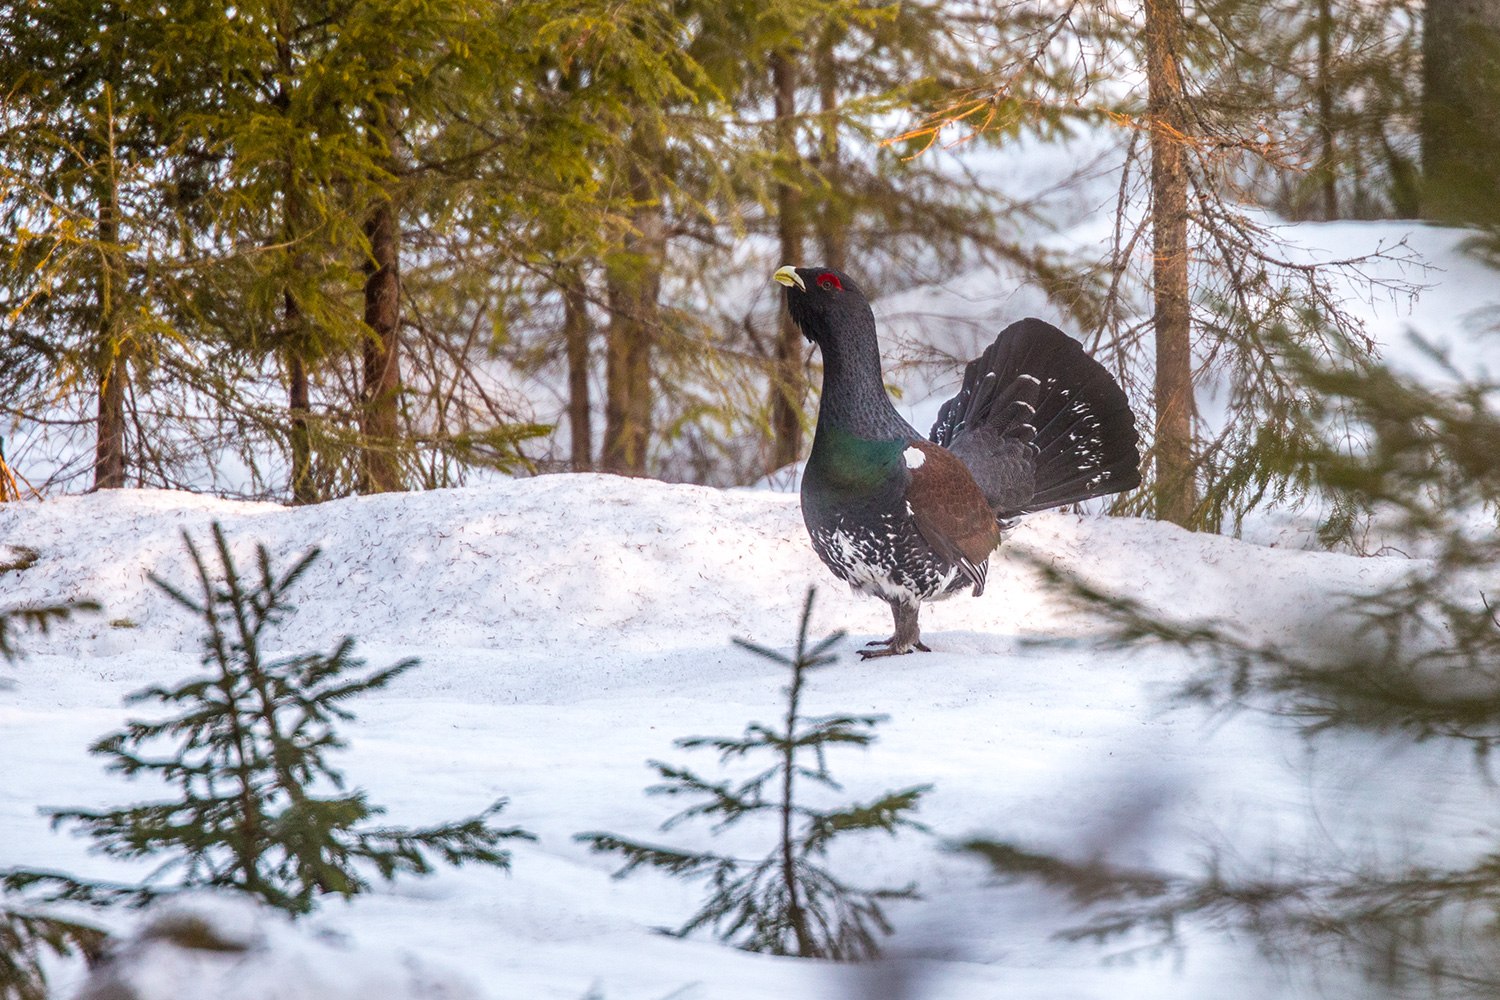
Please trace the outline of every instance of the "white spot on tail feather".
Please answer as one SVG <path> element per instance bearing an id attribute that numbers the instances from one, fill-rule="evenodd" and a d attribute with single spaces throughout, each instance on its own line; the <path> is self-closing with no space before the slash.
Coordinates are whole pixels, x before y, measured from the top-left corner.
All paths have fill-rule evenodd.
<path id="1" fill-rule="evenodd" d="M 907 468 L 911 470 L 919 469 L 925 463 L 926 455 L 918 448 L 913 446 L 906 449 L 903 453 L 903 457 Z"/>

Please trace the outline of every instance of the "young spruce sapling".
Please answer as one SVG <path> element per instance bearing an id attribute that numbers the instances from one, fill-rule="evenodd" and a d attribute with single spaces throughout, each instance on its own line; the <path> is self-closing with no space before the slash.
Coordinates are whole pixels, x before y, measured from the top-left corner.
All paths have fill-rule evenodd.
<path id="1" fill-rule="evenodd" d="M 419 662 L 413 658 L 367 673 L 347 636 L 329 653 L 304 653 L 270 660 L 265 653 L 266 632 L 293 609 L 289 593 L 320 553 L 314 548 L 278 575 L 264 546 L 258 546 L 255 576 L 245 580 L 235 565 L 223 530 L 212 526 L 219 571 L 213 572 L 191 537 L 184 535 L 202 593 L 196 597 L 153 575 L 158 587 L 202 618 L 205 673 L 171 687 L 152 686 L 129 699 L 175 707 L 175 715 L 152 721 L 136 720 L 96 742 L 90 751 L 109 760 L 109 768 L 128 776 L 152 775 L 177 789 L 174 798 L 114 809 L 53 811 L 53 824 L 72 823 L 90 835 L 105 854 L 121 858 L 162 857 L 163 864 L 140 886 L 106 886 L 52 873 L 10 871 L 3 881 L 12 888 L 50 887 L 55 897 L 99 902 L 142 901 L 162 892 L 156 883 L 167 870 L 181 872 L 173 889 L 209 885 L 242 890 L 293 914 L 307 913 L 321 894 L 354 895 L 368 888 L 370 872 L 388 881 L 403 873 L 423 875 L 433 871 L 432 856 L 451 865 L 474 863 L 508 867 L 510 854 L 499 846 L 508 839 L 532 839 L 524 830 L 495 828 L 490 821 L 505 805 L 503 798 L 473 818 L 417 829 L 370 824 L 382 811 L 359 790 L 345 791 L 343 775 L 329 763 L 328 754 L 344 747 L 335 724 L 355 718 L 346 705 L 354 697 L 383 688 Z"/>
<path id="2" fill-rule="evenodd" d="M 864 889 L 843 883 L 823 863 L 834 839 L 852 832 L 879 831 L 894 835 L 901 828 L 925 829 L 909 817 L 929 785 L 889 792 L 874 801 L 820 810 L 806 803 L 798 779 L 835 791 L 843 790 L 828 770 L 824 752 L 833 745 L 867 746 L 875 740 L 873 729 L 885 716 L 802 715 L 801 700 L 808 673 L 836 659 L 828 652 L 845 634 L 838 631 L 810 647 L 807 640 L 814 591 L 809 589 L 792 657 L 738 638 L 736 645 L 791 669 L 786 712 L 780 728 L 752 722 L 740 737 L 690 737 L 675 741 L 683 749 L 711 748 L 718 751 L 721 764 L 740 758 L 770 758 L 770 763 L 745 780 L 712 781 L 684 768 L 658 761 L 649 762 L 662 780 L 647 793 L 698 800 L 663 823 L 663 831 L 696 817 L 714 820 L 716 833 L 756 816 L 771 819 L 778 831 L 773 848 L 761 859 L 743 859 L 711 851 L 691 852 L 594 831 L 576 836 L 595 852 L 619 854 L 626 861 L 617 878 L 643 867 L 654 867 L 683 878 L 708 880 L 708 893 L 700 909 L 672 934 L 682 936 L 709 925 L 720 939 L 752 952 L 858 961 L 878 954 L 877 933 L 892 933 L 881 905 L 892 900 L 916 898 L 915 887 Z"/>

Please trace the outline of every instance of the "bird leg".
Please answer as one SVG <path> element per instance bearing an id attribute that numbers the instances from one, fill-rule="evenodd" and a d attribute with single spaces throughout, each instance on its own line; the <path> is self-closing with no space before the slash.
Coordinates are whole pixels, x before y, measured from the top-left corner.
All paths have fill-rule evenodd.
<path id="1" fill-rule="evenodd" d="M 886 647 L 882 649 L 862 649 L 858 651 L 862 659 L 906 654 L 916 650 L 930 653 L 930 648 L 921 642 L 918 622 L 919 604 L 891 601 L 895 627 L 895 633 L 888 639 L 871 641 L 867 646 Z"/>

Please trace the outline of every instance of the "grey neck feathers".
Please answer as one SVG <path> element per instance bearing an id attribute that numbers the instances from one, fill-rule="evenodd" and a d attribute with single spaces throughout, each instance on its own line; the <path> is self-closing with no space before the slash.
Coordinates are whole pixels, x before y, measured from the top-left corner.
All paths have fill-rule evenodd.
<path id="1" fill-rule="evenodd" d="M 829 423 L 865 439 L 889 439 L 921 436 L 898 414 L 891 402 L 882 380 L 880 355 L 872 317 L 865 317 L 853 327 L 827 338 L 822 346 L 823 384 L 819 412 L 819 424 Z"/>

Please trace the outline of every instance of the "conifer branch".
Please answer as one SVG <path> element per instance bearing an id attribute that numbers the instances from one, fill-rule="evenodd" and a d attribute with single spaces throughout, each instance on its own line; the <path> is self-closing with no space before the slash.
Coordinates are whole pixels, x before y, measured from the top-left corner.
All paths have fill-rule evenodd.
<path id="1" fill-rule="evenodd" d="M 647 793 L 700 799 L 663 822 L 663 831 L 696 817 L 716 819 L 715 834 L 757 815 L 776 816 L 775 847 L 759 862 L 710 852 L 689 852 L 597 832 L 576 835 L 592 852 L 619 854 L 625 863 L 615 874 L 619 878 L 647 866 L 674 876 L 707 881 L 705 902 L 673 933 L 681 937 L 703 928 L 747 950 L 852 961 L 878 954 L 877 935 L 891 933 L 881 904 L 915 897 L 914 887 L 866 889 L 849 886 L 810 859 L 825 856 L 835 839 L 849 832 L 926 830 L 909 816 L 930 785 L 887 793 L 871 802 L 830 809 L 813 808 L 799 801 L 797 779 L 808 779 L 836 791 L 840 787 L 828 771 L 822 752 L 831 744 L 866 746 L 876 738 L 870 730 L 885 717 L 838 714 L 811 718 L 801 714 L 801 699 L 807 671 L 836 660 L 830 651 L 843 634 L 839 632 L 809 647 L 807 636 L 814 592 L 809 589 L 791 656 L 741 639 L 735 644 L 792 670 L 781 730 L 752 722 L 741 737 L 690 737 L 674 741 L 679 748 L 717 750 L 721 764 L 758 754 L 775 761 L 741 782 L 710 782 L 688 770 L 656 761 L 650 762 L 664 780 Z M 815 757 L 814 767 L 802 762 L 809 753 Z"/>
<path id="2" fill-rule="evenodd" d="M 158 579 L 159 588 L 202 619 L 204 674 L 171 687 L 156 685 L 133 694 L 128 702 L 172 707 L 177 714 L 153 720 L 135 720 L 96 741 L 90 750 L 127 778 L 151 774 L 175 788 L 176 799 L 103 810 L 53 809 L 52 824 L 78 826 L 91 835 L 104 853 L 121 858 L 165 858 L 139 887 L 108 887 L 51 874 L 11 874 L 27 887 L 45 887 L 56 899 L 94 902 L 143 901 L 155 894 L 202 884 L 239 889 L 294 914 L 309 912 L 322 894 L 354 895 L 370 887 L 366 871 L 384 880 L 431 873 L 437 864 L 509 866 L 506 841 L 534 839 L 524 830 L 493 825 L 504 798 L 469 819 L 417 828 L 372 825 L 369 821 L 383 812 L 359 790 L 344 792 L 344 776 L 328 762 L 329 752 L 345 747 L 334 723 L 355 718 L 347 703 L 360 695 L 386 687 L 419 662 L 409 658 L 372 671 L 353 655 L 354 640 L 343 637 L 329 653 L 266 658 L 267 631 L 292 611 L 290 593 L 313 564 L 317 549 L 301 555 L 286 572 L 277 573 L 267 548 L 257 546 L 255 573 L 240 574 L 221 526 L 212 525 L 214 567 L 186 533 L 185 543 L 202 598 L 189 597 L 183 588 Z M 143 753 L 144 747 L 172 740 L 170 753 Z M 176 885 L 160 881 L 171 872 L 181 873 Z"/>
<path id="3" fill-rule="evenodd" d="M 69 620 L 74 614 L 95 613 L 101 610 L 101 605 L 95 600 L 81 600 L 64 604 L 13 608 L 0 610 L 0 660 L 13 663 L 21 657 L 22 653 L 16 633 L 23 629 L 33 630 L 45 636 L 53 626 Z"/>

